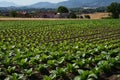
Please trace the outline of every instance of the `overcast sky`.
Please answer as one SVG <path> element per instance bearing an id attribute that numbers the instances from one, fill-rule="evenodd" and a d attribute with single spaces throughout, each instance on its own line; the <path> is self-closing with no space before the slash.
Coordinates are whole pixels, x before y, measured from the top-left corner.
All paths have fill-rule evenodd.
<path id="1" fill-rule="evenodd" d="M 13 2 L 19 5 L 28 5 L 39 2 L 50 2 L 55 3 L 63 1 L 66 1 L 64 0 L 0 0 L 0 2 L 4 1 Z"/>

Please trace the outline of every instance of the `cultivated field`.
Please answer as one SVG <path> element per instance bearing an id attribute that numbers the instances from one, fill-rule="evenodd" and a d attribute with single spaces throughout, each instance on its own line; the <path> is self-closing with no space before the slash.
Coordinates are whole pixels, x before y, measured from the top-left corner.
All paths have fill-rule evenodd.
<path id="1" fill-rule="evenodd" d="M 100 13 L 96 12 L 98 13 L 85 14 L 80 15 L 82 16 L 89 15 L 90 17 L 90 19 L 100 19 L 104 18 L 109 17 L 110 13 L 104 13 L 106 12 Z"/>
<path id="2" fill-rule="evenodd" d="M 8 21 L 0 21 L 0 80 L 54 80 L 120 80 L 120 20 L 118 19 L 115 20 L 113 19 L 109 20 L 43 20 L 45 21 L 40 20 L 36 21 L 30 20 L 31 21 L 26 20 Z"/>

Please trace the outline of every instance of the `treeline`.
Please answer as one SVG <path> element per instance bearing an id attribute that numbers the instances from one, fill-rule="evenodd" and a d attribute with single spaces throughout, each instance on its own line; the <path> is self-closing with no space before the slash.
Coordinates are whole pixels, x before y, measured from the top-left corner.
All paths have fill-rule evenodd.
<path id="1" fill-rule="evenodd" d="M 0 8 L 0 15 L 3 16 L 11 16 L 16 17 L 14 16 L 19 16 L 21 15 L 17 15 L 17 12 L 27 12 L 27 15 L 22 16 L 20 17 L 30 17 L 31 13 L 33 16 L 34 13 L 43 12 L 56 12 L 57 14 L 57 9 L 47 8 L 49 9 L 44 8 L 40 9 L 34 8 L 25 8 L 27 7 L 17 8 L 13 7 L 5 8 L 1 7 L 3 8 Z M 86 8 L 72 8 L 68 9 L 70 13 L 71 12 L 73 16 L 73 13 L 78 14 L 84 14 L 98 12 L 105 12 L 106 8 L 107 7 L 101 7 L 95 8 L 90 7 Z M 29 16 L 28 15 L 29 13 Z"/>
<path id="2" fill-rule="evenodd" d="M 120 3 L 114 2 L 112 4 L 107 7 L 107 11 L 112 13 L 111 17 L 114 18 L 119 18 L 120 16 Z"/>
<path id="3" fill-rule="evenodd" d="M 105 7 L 90 7 L 76 8 L 71 8 L 69 9 L 63 6 L 61 6 L 57 9 L 48 8 L 48 9 L 43 8 L 41 9 L 31 8 L 23 7 L 19 8 L 13 7 L 3 8 L 5 7 L 0 8 L 0 16 L 4 16 L 15 17 L 31 17 L 35 15 L 37 15 L 37 13 L 43 12 L 47 12 L 49 15 L 49 12 L 52 12 L 52 14 L 54 13 L 56 14 L 60 11 L 64 11 L 59 13 L 69 13 L 69 17 L 72 18 L 76 18 L 78 17 L 75 15 L 79 14 L 86 14 L 98 12 L 109 12 L 111 13 L 110 17 L 113 18 L 119 18 L 120 16 L 120 3 L 114 2 L 110 4 L 109 6 Z M 44 15 L 42 16 L 46 16 L 48 15 Z"/>

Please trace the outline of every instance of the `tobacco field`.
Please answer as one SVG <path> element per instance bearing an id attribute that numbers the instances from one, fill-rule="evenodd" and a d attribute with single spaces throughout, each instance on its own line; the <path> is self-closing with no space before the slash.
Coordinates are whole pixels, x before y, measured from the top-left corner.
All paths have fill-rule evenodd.
<path id="1" fill-rule="evenodd" d="M 120 80 L 120 19 L 114 19 L 108 20 L 110 19 L 106 20 L 54 20 L 32 21 L 0 21 L 0 80 Z M 114 75 L 114 77 L 110 76 Z"/>

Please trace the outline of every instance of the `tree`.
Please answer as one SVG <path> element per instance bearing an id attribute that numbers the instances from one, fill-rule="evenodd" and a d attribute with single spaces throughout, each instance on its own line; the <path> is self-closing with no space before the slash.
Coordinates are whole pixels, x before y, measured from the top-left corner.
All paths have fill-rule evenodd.
<path id="1" fill-rule="evenodd" d="M 107 11 L 112 13 L 112 17 L 115 18 L 119 18 L 120 10 L 120 3 L 114 2 L 112 3 L 110 3 L 112 4 L 107 7 Z"/>
<path id="2" fill-rule="evenodd" d="M 77 18 L 76 14 L 72 12 L 71 14 L 70 12 L 69 18 Z"/>
<path id="3" fill-rule="evenodd" d="M 91 18 L 90 15 L 85 15 L 84 14 L 85 18 L 90 19 Z"/>
<path id="4" fill-rule="evenodd" d="M 57 11 L 59 13 L 68 13 L 69 11 L 66 7 L 62 6 L 60 6 Z"/>
<path id="5" fill-rule="evenodd" d="M 17 16 L 17 12 L 15 11 L 11 11 L 10 14 L 12 17 L 16 17 Z"/>
<path id="6" fill-rule="evenodd" d="M 1 10 L 0 12 L 0 17 L 1 15 Z"/>

